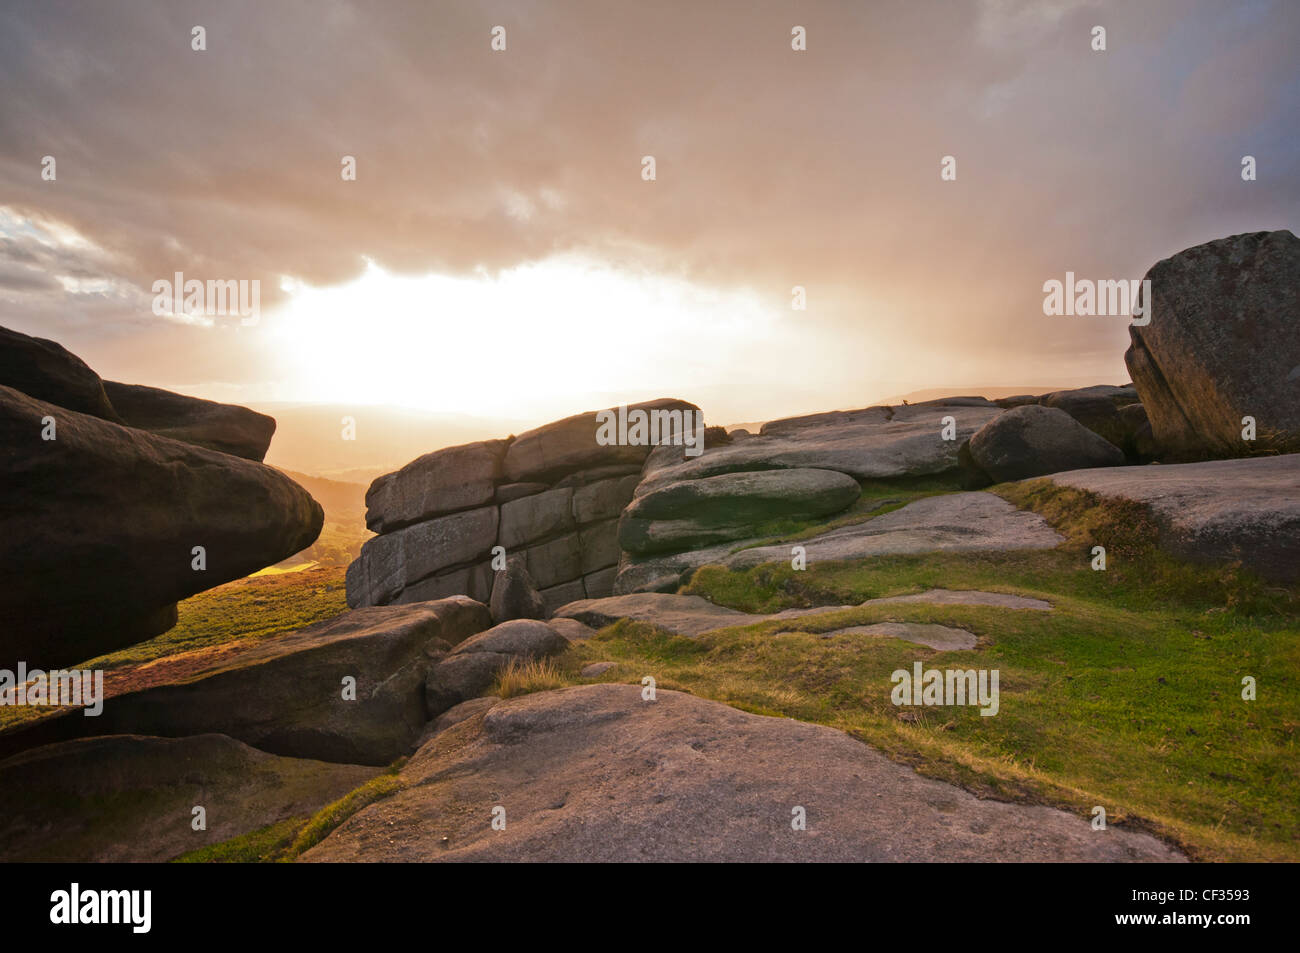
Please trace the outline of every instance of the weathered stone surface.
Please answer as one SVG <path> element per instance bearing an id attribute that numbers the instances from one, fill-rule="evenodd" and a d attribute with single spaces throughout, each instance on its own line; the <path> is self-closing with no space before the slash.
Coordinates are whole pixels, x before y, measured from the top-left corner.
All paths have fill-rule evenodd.
<path id="1" fill-rule="evenodd" d="M 0 763 L 0 859 L 6 862 L 165 862 L 184 853 L 241 835 L 289 818 L 311 814 L 376 776 L 378 768 L 283 757 L 265 753 L 219 733 L 178 738 L 120 735 L 66 741 L 25 752 Z M 190 826 L 195 803 L 206 807 L 206 830 L 196 831 Z"/>
<path id="2" fill-rule="evenodd" d="M 588 525 L 580 528 L 578 533 L 581 551 L 581 564 L 584 574 L 593 573 L 617 565 L 621 555 L 618 539 L 619 519 L 611 519 L 604 522 Z"/>
<path id="3" fill-rule="evenodd" d="M 276 428 L 276 419 L 244 407 L 191 397 L 152 387 L 105 381 L 103 387 L 115 410 L 129 426 L 197 446 L 259 462 L 264 459 Z"/>
<path id="4" fill-rule="evenodd" d="M 696 458 L 685 458 L 679 448 L 659 447 L 646 462 L 645 478 L 635 491 L 638 498 L 672 483 L 738 471 L 813 468 L 838 471 L 859 479 L 938 474 L 956 469 L 959 446 L 981 426 L 1001 412 L 997 406 L 913 405 L 827 413 L 768 422 L 759 435 L 706 450 Z M 955 440 L 943 440 L 944 417 L 954 417 Z"/>
<path id="5" fill-rule="evenodd" d="M 513 619 L 543 619 L 546 615 L 546 607 L 535 582 L 529 574 L 523 556 L 508 557 L 506 569 L 495 572 L 490 601 L 491 614 L 494 622 L 498 623 Z"/>
<path id="6" fill-rule="evenodd" d="M 434 602 L 360 609 L 302 630 L 246 645 L 233 644 L 230 651 L 196 672 L 182 670 L 174 681 L 111 697 L 99 717 L 83 717 L 80 712 L 60 714 L 13 731 L 0 733 L 0 755 L 81 735 L 142 734 L 172 737 L 213 732 L 225 734 L 272 753 L 346 763 L 382 765 L 407 752 L 428 721 L 422 695 L 430 652 L 449 647 L 491 625 L 486 607 L 463 596 Z M 343 677 L 356 678 L 355 701 L 343 697 Z"/>
<path id="7" fill-rule="evenodd" d="M 81 360 L 56 342 L 23 334 L 0 326 L 0 386 L 12 388 L 34 399 L 66 409 L 118 423 L 123 422 L 106 395 L 100 377 Z"/>
<path id="8" fill-rule="evenodd" d="M 610 465 L 641 464 L 650 450 L 650 446 L 600 445 L 597 441 L 599 426 L 595 410 L 567 418 L 519 435 L 510 445 L 505 455 L 504 468 L 505 478 L 511 482 L 535 481 L 546 482 L 558 479 L 574 471 Z M 675 399 L 662 399 L 628 406 L 628 410 L 698 411 L 695 405 Z"/>
<path id="9" fill-rule="evenodd" d="M 590 663 L 583 667 L 579 674 L 585 678 L 593 678 L 598 677 L 616 666 L 617 663 L 608 661 Z"/>
<path id="10" fill-rule="evenodd" d="M 572 532 L 576 526 L 572 511 L 573 491 L 570 487 L 548 491 L 509 502 L 501 506 L 499 542 L 509 550 L 562 533 Z"/>
<path id="11" fill-rule="evenodd" d="M 850 609 L 892 604 L 970 605 L 1022 610 L 1051 611 L 1051 605 L 1041 600 L 1007 594 L 968 590 L 934 589 L 919 593 L 868 600 L 856 606 L 826 606 L 790 609 L 771 614 L 754 614 L 719 606 L 699 596 L 663 593 L 634 593 L 604 598 L 580 600 L 560 607 L 551 621 L 552 626 L 562 619 L 573 619 L 597 630 L 623 618 L 651 623 L 679 635 L 694 637 L 716 629 L 749 625 L 777 620 L 799 620 Z"/>
<path id="12" fill-rule="evenodd" d="M 1040 396 L 1030 395 L 1026 394 L 997 399 L 993 401 L 996 405 L 1005 409 L 1010 409 L 1016 407 L 1040 403 Z"/>
<path id="13" fill-rule="evenodd" d="M 1300 239 L 1287 230 L 1236 235 L 1192 247 L 1154 265 L 1147 274 L 1152 289 L 1149 324 L 1130 327 L 1131 344 L 1124 358 L 1148 415 L 1163 459 L 1193 459 L 1211 456 L 1240 456 L 1262 447 L 1293 449 L 1300 445 L 1300 335 L 1295 326 L 1300 307 Z M 1258 439 L 1251 445 L 1242 440 L 1243 416 L 1255 417 Z"/>
<path id="14" fill-rule="evenodd" d="M 450 657 L 471 653 L 497 653 L 530 660 L 539 659 L 564 650 L 569 642 L 545 621 L 518 619 L 501 623 L 462 642 L 453 650 Z"/>
<path id="15" fill-rule="evenodd" d="M 1090 387 L 1053 392 L 1044 396 L 1040 402 L 1042 406 L 1058 409 L 1067 413 L 1077 422 L 1115 446 L 1124 449 L 1129 446 L 1129 429 L 1124 423 L 1119 411 L 1119 407 L 1139 401 L 1133 386 L 1118 387 L 1109 385 L 1097 385 Z"/>
<path id="16" fill-rule="evenodd" d="M 553 618 L 547 621 L 549 625 L 569 642 L 581 641 L 587 639 L 596 634 L 595 630 L 575 619 L 563 618 Z"/>
<path id="17" fill-rule="evenodd" d="M 280 561 L 309 546 L 320 532 L 324 512 L 305 490 L 273 468 L 64 409 L 0 386 L 0 484 L 5 488 L 0 510 L 0 573 L 7 579 L 0 591 L 0 656 L 46 668 L 76 663 L 155 635 L 175 623 L 174 602 Z M 57 440 L 42 440 L 43 417 L 57 420 Z M 196 571 L 194 547 L 203 547 L 206 568 Z"/>
<path id="18" fill-rule="evenodd" d="M 483 714 L 502 700 L 499 696 L 483 696 L 472 698 L 453 706 L 430 722 L 421 738 L 418 746 L 421 747 L 435 736 L 462 722 Z"/>
<path id="19" fill-rule="evenodd" d="M 991 493 L 967 492 L 924 498 L 892 512 L 801 541 L 809 566 L 821 561 L 855 559 L 878 555 L 940 551 L 1051 549 L 1065 541 L 1041 516 L 1018 508 Z M 790 559 L 790 545 L 777 545 L 745 549 L 718 560 L 725 566 L 740 568 Z"/>
<path id="20" fill-rule="evenodd" d="M 1162 527 L 1158 544 L 1171 552 L 1188 559 L 1211 562 L 1239 560 L 1263 576 L 1285 582 L 1300 581 L 1300 453 L 1244 459 L 1078 471 L 1053 475 L 1052 480 L 1061 485 L 1149 505 Z"/>
<path id="21" fill-rule="evenodd" d="M 556 488 L 572 487 L 577 488 L 587 487 L 595 483 L 611 481 L 632 476 L 640 477 L 642 466 L 640 462 L 630 464 L 619 464 L 597 467 L 572 473 L 564 477 L 555 484 Z"/>
<path id="22" fill-rule="evenodd" d="M 546 623 L 533 620 L 514 620 L 499 624 L 463 642 L 449 655 L 437 663 L 428 674 L 425 686 L 426 706 L 431 714 L 443 712 L 481 694 L 511 662 L 537 660 L 564 650 L 569 644 L 567 639 Z"/>
<path id="23" fill-rule="evenodd" d="M 838 731 L 782 718 L 761 717 L 681 693 L 660 690 L 653 705 L 641 701 L 640 686 L 605 683 L 537 693 L 503 701 L 478 720 L 463 723 L 429 742 L 403 770 L 407 788 L 360 811 L 303 856 L 308 861 L 421 861 L 452 860 L 629 862 L 634 861 L 1176 861 L 1183 856 L 1152 837 L 1113 826 L 1105 832 L 1092 831 L 1088 819 L 1050 808 L 980 799 L 952 785 L 926 778 Z M 483 822 L 482 804 L 508 803 L 511 821 L 503 831 Z M 795 803 L 807 809 L 808 830 L 791 831 L 790 808 Z"/>
<path id="24" fill-rule="evenodd" d="M 865 625 L 850 626 L 817 633 L 824 638 L 848 636 L 886 637 L 921 645 L 940 651 L 954 651 L 974 649 L 978 638 L 972 633 L 963 629 L 928 623 L 902 622 L 881 622 Z"/>
<path id="25" fill-rule="evenodd" d="M 831 515 L 851 505 L 860 496 L 860 487 L 854 478 L 829 469 L 784 469 L 730 473 L 667 484 L 639 495 L 624 511 L 619 528 L 619 544 L 627 552 L 642 554 L 687 550 L 754 535 L 755 525 L 774 518 L 808 519 Z"/>
<path id="26" fill-rule="evenodd" d="M 448 657 L 441 661 L 430 670 L 425 681 L 425 707 L 430 715 L 438 715 L 480 695 L 492 685 L 497 676 L 512 660 L 512 656 L 502 653 L 478 652 Z"/>
<path id="27" fill-rule="evenodd" d="M 545 597 L 545 590 L 560 584 L 580 579 L 582 572 L 582 554 L 579 536 L 575 533 L 524 550 L 524 555 L 528 571 Z"/>
<path id="28" fill-rule="evenodd" d="M 552 488 L 547 483 L 526 483 L 508 483 L 496 487 L 493 498 L 496 503 L 500 504 L 544 492 Z"/>
<path id="29" fill-rule="evenodd" d="M 494 576 L 487 561 L 483 560 L 472 566 L 455 569 L 422 579 L 406 586 L 389 604 L 406 604 L 436 600 L 458 595 L 463 595 L 480 602 L 486 603 L 490 600 Z"/>
<path id="30" fill-rule="evenodd" d="M 587 598 L 601 598 L 611 595 L 617 574 L 617 568 L 613 566 L 585 575 L 582 580 L 584 592 Z"/>
<path id="31" fill-rule="evenodd" d="M 366 524 L 373 532 L 384 533 L 450 513 L 482 506 L 493 501 L 497 483 L 500 477 L 506 440 L 490 440 L 442 449 L 420 457 L 395 472 L 380 477 L 372 483 L 366 495 Z"/>
<path id="32" fill-rule="evenodd" d="M 1148 416 L 1143 405 L 1139 403 L 1131 403 L 1120 408 L 1119 414 L 1125 430 L 1125 441 L 1124 448 L 1132 460 L 1145 462 L 1155 458 L 1159 448 L 1155 446 Z"/>
<path id="33" fill-rule="evenodd" d="M 407 586 L 447 569 L 487 557 L 497 538 L 498 507 L 490 506 L 440 517 L 374 537 L 364 544 L 359 558 L 349 565 L 347 573 L 347 593 L 349 606 L 386 605 L 395 600 Z"/>
<path id="34" fill-rule="evenodd" d="M 580 578 L 542 590 L 541 594 L 545 603 L 548 615 L 552 615 L 557 608 L 571 602 L 585 598 L 586 592 L 583 580 Z"/>
<path id="35" fill-rule="evenodd" d="M 641 478 L 638 473 L 613 479 L 590 483 L 575 490 L 572 501 L 573 517 L 578 524 L 586 524 L 617 518 L 632 499 L 635 490 Z"/>
<path id="36" fill-rule="evenodd" d="M 1027 405 L 1007 411 L 981 428 L 970 440 L 970 453 L 975 464 L 996 481 L 1016 480 L 1079 468 L 1123 465 L 1124 456 L 1120 448 L 1087 429 L 1062 410 L 1045 406 Z M 1116 412 L 1115 423 L 1122 427 Z"/>

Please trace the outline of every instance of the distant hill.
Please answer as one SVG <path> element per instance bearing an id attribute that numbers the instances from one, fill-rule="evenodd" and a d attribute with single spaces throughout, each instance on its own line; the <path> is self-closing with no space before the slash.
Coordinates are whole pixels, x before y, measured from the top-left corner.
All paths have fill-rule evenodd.
<path id="1" fill-rule="evenodd" d="M 254 410 L 274 416 L 278 425 L 265 462 L 283 469 L 361 485 L 363 490 L 375 477 L 395 470 L 424 453 L 450 446 L 522 432 L 533 426 L 516 420 L 474 417 L 463 415 L 439 414 L 397 407 L 268 403 L 251 405 Z M 355 420 L 355 439 L 344 439 L 344 417 Z"/>
<path id="2" fill-rule="evenodd" d="M 278 467 L 282 472 L 309 492 L 321 505 L 325 513 L 325 521 L 320 536 L 312 546 L 277 564 L 278 569 L 292 568 L 308 563 L 315 563 L 323 567 L 336 567 L 345 566 L 358 556 L 363 543 L 373 535 L 365 526 L 365 495 L 368 485 L 327 479 Z"/>

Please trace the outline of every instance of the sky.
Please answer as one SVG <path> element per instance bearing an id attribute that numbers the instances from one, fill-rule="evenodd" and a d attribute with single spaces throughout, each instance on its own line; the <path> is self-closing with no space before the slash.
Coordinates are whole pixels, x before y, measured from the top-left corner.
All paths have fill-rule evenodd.
<path id="1" fill-rule="evenodd" d="M 667 395 L 695 401 L 714 422 L 749 421 L 861 405 L 916 389 L 1125 383 L 1126 317 L 1045 316 L 1043 283 L 1071 272 L 1095 279 L 1138 279 L 1157 260 L 1205 240 L 1300 222 L 1300 4 L 1289 2 L 923 0 L 836 2 L 546 0 L 470 3 L 273 0 L 79 2 L 7 0 L 0 12 L 0 324 L 61 342 L 106 377 L 242 403 L 386 404 L 539 422 L 582 410 Z M 260 282 L 257 322 L 154 311 L 154 281 L 184 277 Z M 1242 181 L 1244 155 L 1255 156 L 1257 179 Z M 793 27 L 805 28 L 806 50 L 792 50 Z M 943 157 L 955 158 L 956 179 L 941 178 Z M 1106 50 L 1094 51 L 1094 26 L 1105 27 Z M 505 27 L 505 50 L 491 48 L 495 26 Z M 355 181 L 341 175 L 345 155 L 355 157 Z M 206 49 L 193 50 L 193 27 L 203 26 Z M 806 309 L 792 308 L 794 287 L 805 288 Z M 655 179 L 644 178 L 643 156 L 655 157 Z"/>

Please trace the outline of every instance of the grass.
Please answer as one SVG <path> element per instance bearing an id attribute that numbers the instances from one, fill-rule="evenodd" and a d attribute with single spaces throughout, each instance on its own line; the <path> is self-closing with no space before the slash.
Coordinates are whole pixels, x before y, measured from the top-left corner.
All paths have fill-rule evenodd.
<path id="1" fill-rule="evenodd" d="M 856 502 L 830 521 L 814 519 L 777 519 L 758 525 L 753 531 L 754 539 L 732 549 L 732 553 L 751 548 L 801 541 L 831 530 L 864 522 L 921 498 L 952 492 L 960 489 L 957 476 L 949 474 L 944 475 L 860 481 L 861 494 Z"/>
<path id="2" fill-rule="evenodd" d="M 386 772 L 365 783 L 338 800 L 322 808 L 315 815 L 291 818 L 182 855 L 173 860 L 177 863 L 280 863 L 293 861 L 366 806 L 393 795 L 406 786 L 398 774 L 408 759 L 402 757 L 388 767 Z"/>
<path id="3" fill-rule="evenodd" d="M 1055 606 L 1051 612 L 908 604 L 845 610 L 800 622 L 800 632 L 777 633 L 780 623 L 767 623 L 686 639 L 624 619 L 574 647 L 557 663 L 572 683 L 583 664 L 604 659 L 619 665 L 597 680 L 637 682 L 652 674 L 662 688 L 687 691 L 757 713 L 797 718 L 842 729 L 929 775 L 957 783 L 981 795 L 1051 804 L 1089 819 L 1093 805 L 1105 806 L 1110 823 L 1150 830 L 1205 860 L 1300 860 L 1300 772 L 1296 771 L 1300 700 L 1300 602 L 1296 590 L 1269 586 L 1238 567 L 1190 566 L 1158 552 L 1151 543 L 1156 528 L 1144 510 L 1112 505 L 1088 494 L 1034 482 L 995 490 L 1048 516 L 1071 541 L 1057 551 L 899 556 L 817 565 L 804 572 L 776 563 L 738 572 L 715 566 L 700 568 L 686 590 L 738 609 L 765 613 L 792 606 L 856 604 L 875 597 L 940 587 L 1008 592 L 1046 599 Z M 940 668 L 996 668 L 1000 672 L 1001 708 L 997 717 L 982 718 L 975 708 L 913 708 L 911 722 L 890 702 L 891 673 L 918 660 Z M 942 653 L 890 639 L 819 638 L 817 632 L 884 620 L 931 622 L 969 629 L 981 638 L 976 650 Z M 1090 547 L 1107 545 L 1108 569 L 1092 571 Z M 1242 677 L 1250 675 L 1258 684 L 1258 700 L 1242 700 Z"/>
<path id="4" fill-rule="evenodd" d="M 483 694 L 488 695 L 495 695 L 504 699 L 562 687 L 568 683 L 563 674 L 550 659 L 521 661 L 512 659 L 505 669 L 498 674 L 491 689 Z"/>

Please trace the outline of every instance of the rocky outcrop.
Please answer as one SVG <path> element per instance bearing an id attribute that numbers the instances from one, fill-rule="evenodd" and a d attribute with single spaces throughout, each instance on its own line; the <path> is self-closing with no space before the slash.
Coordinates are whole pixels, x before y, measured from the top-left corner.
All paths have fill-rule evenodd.
<path id="1" fill-rule="evenodd" d="M 354 607 L 405 603 L 462 594 L 487 602 L 501 585 L 498 609 L 509 618 L 542 614 L 572 599 L 610 594 L 620 556 L 617 538 L 618 517 L 633 495 L 643 463 L 653 448 L 646 443 L 626 445 L 601 441 L 597 411 L 571 417 L 510 438 L 437 450 L 374 482 L 367 495 L 367 524 L 381 534 L 367 542 L 347 573 L 348 603 Z M 629 406 L 628 411 L 675 413 L 678 428 L 684 411 L 698 413 L 698 408 L 681 401 L 667 399 Z M 538 592 L 543 608 L 539 612 L 518 582 L 500 579 L 520 565 Z"/>
<path id="2" fill-rule="evenodd" d="M 430 719 L 424 703 L 424 681 L 438 656 L 491 625 L 487 607 L 461 596 L 430 603 L 359 609 L 302 630 L 251 643 L 233 643 L 228 651 L 195 669 L 179 663 L 172 677 L 156 676 L 156 684 L 109 697 L 97 718 L 68 710 L 0 734 L 0 756 L 69 738 L 107 734 L 140 734 L 170 737 L 219 732 L 276 755 L 381 766 L 408 752 Z"/>
<path id="3" fill-rule="evenodd" d="M 1148 415 L 1163 460 L 1183 460 L 1245 455 L 1263 450 L 1300 449 L 1300 335 L 1296 327 L 1300 309 L 1300 239 L 1287 230 L 1236 235 L 1189 248 L 1154 265 L 1145 276 L 1151 282 L 1150 323 L 1130 326 L 1131 344 L 1124 358 Z M 1254 417 L 1257 437 L 1252 443 L 1243 439 L 1243 417 Z"/>
<path id="4" fill-rule="evenodd" d="M 1257 458 L 1069 472 L 1053 475 L 1052 480 L 1061 485 L 1147 505 L 1160 525 L 1159 546 L 1178 556 L 1199 562 L 1222 563 L 1238 561 L 1266 578 L 1292 584 L 1300 580 L 1300 453 Z"/>
<path id="5" fill-rule="evenodd" d="M 546 604 L 540 594 L 521 557 L 509 557 L 506 570 L 495 573 L 490 602 L 490 609 L 493 621 L 497 623 L 515 619 L 544 619 L 547 614 Z"/>
<path id="6" fill-rule="evenodd" d="M 183 442 L 261 463 L 265 456 L 276 428 L 275 419 L 243 407 L 195 398 L 152 387 L 104 381 L 103 387 L 115 410 L 129 426 Z"/>
<path id="7" fill-rule="evenodd" d="M 378 768 L 273 756 L 218 733 L 179 738 L 115 735 L 56 743 L 0 761 L 0 860 L 7 862 L 165 862 L 180 855 L 291 818 L 311 814 L 374 777 Z M 193 808 L 203 807 L 205 827 L 195 831 Z"/>
<path id="8" fill-rule="evenodd" d="M 307 861 L 835 861 L 1179 861 L 1182 855 L 1149 835 L 1117 828 L 1094 832 L 1086 817 L 1047 807 L 980 799 L 959 787 L 926 778 L 835 729 L 741 712 L 716 702 L 662 689 L 648 702 L 637 685 L 595 684 L 510 698 L 434 737 L 402 771 L 405 789 L 360 811 L 303 856 Z M 505 829 L 493 829 L 489 806 L 500 805 L 507 811 Z M 800 806 L 806 814 L 806 831 L 791 830 L 792 810 Z"/>
<path id="9" fill-rule="evenodd" d="M 623 550 L 637 554 L 682 551 L 754 535 L 754 527 L 777 518 L 803 520 L 832 515 L 850 506 L 861 495 L 858 481 L 837 471 L 802 468 L 765 471 L 730 473 L 666 484 L 639 495 L 625 510 L 620 522 L 618 541 Z"/>
<path id="10" fill-rule="evenodd" d="M 1121 408 L 1138 402 L 1136 391 L 1132 386 L 1118 387 L 1107 385 L 1099 385 L 1090 387 L 1053 392 L 1043 396 L 1039 402 L 1042 406 L 1061 410 L 1070 415 L 1075 421 L 1113 445 L 1131 454 L 1133 447 L 1133 430 L 1126 424 L 1121 412 Z"/>
<path id="11" fill-rule="evenodd" d="M 973 463 L 997 482 L 1023 479 L 1068 470 L 1092 467 L 1123 465 L 1125 458 L 1121 449 L 1088 429 L 1063 410 L 1048 406 L 1027 405 L 1008 410 L 984 426 L 971 438 L 969 448 Z M 1114 420 L 1120 423 L 1117 411 Z"/>
<path id="12" fill-rule="evenodd" d="M 322 509 L 303 489 L 273 468 L 42 402 L 6 387 L 0 387 L 0 482 L 6 488 L 0 510 L 0 608 L 0 656 L 46 667 L 72 664 L 155 635 L 175 624 L 175 602 L 273 564 L 311 545 L 324 522 Z M 53 439 L 43 439 L 46 417 L 54 419 Z"/>
<path id="13" fill-rule="evenodd" d="M 12 388 L 35 399 L 74 411 L 119 423 L 123 422 L 106 395 L 102 381 L 96 373 L 81 360 L 56 342 L 26 335 L 0 326 L 0 386 Z"/>

